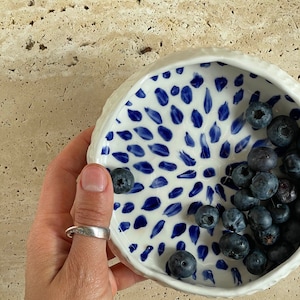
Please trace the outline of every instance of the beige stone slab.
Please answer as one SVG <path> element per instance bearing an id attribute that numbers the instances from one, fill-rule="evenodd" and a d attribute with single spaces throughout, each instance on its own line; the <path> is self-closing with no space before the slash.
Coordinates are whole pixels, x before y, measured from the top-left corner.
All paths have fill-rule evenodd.
<path id="1" fill-rule="evenodd" d="M 86 0 L 1 0 L 0 5 L 0 171 L 1 180 L 0 225 L 0 299 L 22 299 L 24 290 L 24 271 L 26 238 L 33 218 L 44 173 L 48 164 L 72 137 L 85 128 L 94 124 L 107 98 L 123 81 L 140 68 L 171 52 L 192 47 L 214 46 L 231 48 L 255 55 L 278 65 L 296 79 L 300 81 L 300 4 L 298 0 L 285 1 L 281 0 L 250 1 L 236 0 L 227 1 L 143 0 L 139 1 L 133 0 Z M 198 296 L 184 294 L 158 285 L 151 281 L 146 281 L 118 294 L 115 299 L 205 299 Z M 242 299 L 252 300 L 272 299 L 299 299 L 299 268 L 287 278 L 268 290 Z M 139 54 L 146 47 L 152 47 L 151 53 Z"/>

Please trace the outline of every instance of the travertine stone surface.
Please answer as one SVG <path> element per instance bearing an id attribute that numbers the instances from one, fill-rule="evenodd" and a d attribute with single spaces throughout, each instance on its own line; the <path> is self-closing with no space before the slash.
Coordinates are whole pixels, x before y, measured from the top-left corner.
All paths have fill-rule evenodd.
<path id="1" fill-rule="evenodd" d="M 100 114 L 106 99 L 120 84 L 138 69 L 173 51 L 196 47 L 216 46 L 240 50 L 276 64 L 300 82 L 300 0 L 285 1 L 281 0 L 250 1 L 236 0 L 225 1 L 215 0 L 205 1 L 171 0 L 167 1 L 155 0 L 21 0 L 1 0 L 0 5 L 0 167 L 1 182 L 0 223 L 0 299 L 22 299 L 24 295 L 24 271 L 26 238 L 34 215 L 43 176 L 47 165 L 72 137 L 87 127 L 93 125 Z M 146 281 L 118 294 L 115 299 L 205 299 L 198 296 L 184 294 L 158 285 L 151 281 Z M 300 282 L 299 269 L 270 289 L 242 299 L 300 299 L 299 286 Z M 140 54 L 145 47 L 151 47 L 152 51 Z"/>

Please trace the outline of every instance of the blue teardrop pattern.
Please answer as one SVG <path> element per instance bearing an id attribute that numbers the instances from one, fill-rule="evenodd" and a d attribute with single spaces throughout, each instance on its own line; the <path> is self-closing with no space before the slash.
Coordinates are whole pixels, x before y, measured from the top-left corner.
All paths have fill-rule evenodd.
<path id="1" fill-rule="evenodd" d="M 224 189 L 224 187 L 220 184 L 218 182 L 215 186 L 215 191 L 220 197 L 220 198 L 226 202 L 227 201 L 226 196 Z"/>
<path id="2" fill-rule="evenodd" d="M 210 149 L 207 143 L 205 134 L 203 132 L 200 136 L 200 140 L 201 152 L 200 157 L 204 159 L 206 159 L 210 158 Z"/>
<path id="3" fill-rule="evenodd" d="M 172 139 L 173 135 L 172 131 L 166 127 L 165 127 L 161 125 L 162 126 L 158 126 L 158 129 L 157 129 L 160 136 L 167 142 L 168 142 Z"/>
<path id="4" fill-rule="evenodd" d="M 177 86 L 174 86 L 172 87 L 170 92 L 172 96 L 175 96 L 179 94 L 180 90 L 181 89 Z"/>
<path id="5" fill-rule="evenodd" d="M 129 223 L 131 222 L 121 222 L 119 225 L 118 229 L 120 232 L 124 232 L 129 229 L 131 224 Z"/>
<path id="6" fill-rule="evenodd" d="M 176 198 L 182 194 L 183 190 L 183 188 L 181 187 L 178 187 L 174 188 L 171 192 L 170 191 L 168 195 L 169 199 L 173 199 Z"/>
<path id="7" fill-rule="evenodd" d="M 120 138 L 126 141 L 131 140 L 132 138 L 132 133 L 130 131 L 126 130 L 122 131 L 118 131 L 116 132 L 120 137 Z"/>
<path id="8" fill-rule="evenodd" d="M 114 202 L 113 208 L 115 211 L 122 206 L 121 205 L 119 202 L 118 202 Z"/>
<path id="9" fill-rule="evenodd" d="M 213 242 L 211 247 L 213 252 L 215 255 L 219 255 L 221 252 L 219 245 L 217 242 Z"/>
<path id="10" fill-rule="evenodd" d="M 206 178 L 210 178 L 215 176 L 216 174 L 215 169 L 211 167 L 204 169 L 203 172 L 203 176 Z"/>
<path id="11" fill-rule="evenodd" d="M 181 68 L 176 68 L 176 73 L 178 74 L 182 74 L 184 70 L 184 67 L 179 67 Z"/>
<path id="12" fill-rule="evenodd" d="M 133 243 L 128 246 L 130 247 L 128 247 L 130 252 L 132 253 L 137 250 L 138 246 L 138 244 L 134 243 Z"/>
<path id="13" fill-rule="evenodd" d="M 165 106 L 167 105 L 169 101 L 169 97 L 165 90 L 161 89 L 163 88 L 158 88 L 155 90 L 155 94 L 158 101 L 161 106 Z"/>
<path id="14" fill-rule="evenodd" d="M 284 96 L 287 101 L 294 103 L 295 102 L 293 98 L 288 95 L 286 95 Z"/>
<path id="15" fill-rule="evenodd" d="M 221 154 L 219 154 L 221 158 L 225 158 L 225 159 L 229 157 L 231 151 L 230 150 L 231 145 L 230 144 L 228 141 L 225 141 L 221 146 L 220 153 Z"/>
<path id="16" fill-rule="evenodd" d="M 184 151 L 180 151 L 179 154 L 179 158 L 183 161 L 186 166 L 194 166 L 196 164 L 196 160 Z"/>
<path id="17" fill-rule="evenodd" d="M 200 74 L 196 73 L 195 72 L 194 77 L 190 82 L 190 83 L 194 88 L 198 88 L 203 84 L 204 80 L 204 79 Z"/>
<path id="18" fill-rule="evenodd" d="M 209 132 L 211 143 L 217 143 L 219 140 L 221 136 L 221 129 L 217 124 L 215 121 L 213 125 L 210 129 Z"/>
<path id="19" fill-rule="evenodd" d="M 178 175 L 177 176 L 178 179 L 192 179 L 196 177 L 197 173 L 195 170 L 188 170 Z"/>
<path id="20" fill-rule="evenodd" d="M 202 245 L 198 246 L 197 250 L 198 258 L 202 260 L 203 261 L 205 260 L 208 254 L 208 247 L 205 245 Z"/>
<path id="21" fill-rule="evenodd" d="M 191 135 L 187 132 L 186 131 L 184 139 L 187 146 L 191 147 L 195 147 L 195 142 Z"/>
<path id="22" fill-rule="evenodd" d="M 195 196 L 199 194 L 203 189 L 203 183 L 199 181 L 195 183 L 191 191 L 189 192 L 189 196 L 190 198 Z"/>
<path id="23" fill-rule="evenodd" d="M 148 128 L 140 126 L 141 127 L 135 127 L 134 130 L 143 140 L 151 140 L 153 139 L 153 135 L 151 131 Z"/>
<path id="24" fill-rule="evenodd" d="M 142 119 L 142 113 L 140 111 L 136 110 L 132 110 L 128 109 L 128 116 L 132 121 L 137 122 L 141 121 Z"/>
<path id="25" fill-rule="evenodd" d="M 212 270 L 204 270 L 203 272 L 202 270 L 202 275 L 204 280 L 208 280 L 212 282 L 214 285 L 215 283 L 214 276 Z"/>
<path id="26" fill-rule="evenodd" d="M 176 215 L 181 212 L 182 208 L 182 206 L 180 202 L 176 202 L 178 203 L 169 204 L 171 205 L 167 206 L 163 213 L 163 215 L 165 215 L 169 217 L 171 217 L 175 215 Z"/>
<path id="27" fill-rule="evenodd" d="M 239 286 L 240 285 L 242 284 L 242 280 L 241 275 L 238 269 L 234 267 L 230 269 L 232 270 L 231 271 L 233 278 L 234 283 Z"/>
<path id="28" fill-rule="evenodd" d="M 135 208 L 134 203 L 130 202 L 128 202 L 124 204 L 122 211 L 123 214 L 127 214 L 132 212 L 134 209 Z"/>
<path id="29" fill-rule="evenodd" d="M 204 100 L 204 110 L 206 114 L 209 114 L 212 108 L 212 98 L 210 92 L 210 91 L 207 87 L 206 90 Z"/>
<path id="30" fill-rule="evenodd" d="M 225 100 L 224 104 L 221 105 L 218 110 L 218 118 L 220 121 L 224 121 L 228 119 L 229 115 L 229 109 L 228 104 Z"/>
<path id="31" fill-rule="evenodd" d="M 136 230 L 147 226 L 148 223 L 146 217 L 143 215 L 141 215 L 137 217 L 134 222 L 134 229 L 136 229 Z"/>
<path id="32" fill-rule="evenodd" d="M 244 80 L 244 76 L 245 75 L 241 74 L 237 76 L 234 81 L 234 85 L 237 87 L 241 86 L 242 84 L 243 86 Z"/>
<path id="33" fill-rule="evenodd" d="M 112 131 L 111 131 L 107 133 L 105 137 L 107 140 L 108 141 L 109 141 L 113 140 L 114 136 L 114 132 Z"/>
<path id="34" fill-rule="evenodd" d="M 176 250 L 185 250 L 186 249 L 186 245 L 185 242 L 181 241 L 179 241 L 176 246 Z"/>
<path id="35" fill-rule="evenodd" d="M 148 246 L 147 246 L 145 250 L 141 253 L 140 257 L 143 262 L 147 260 L 149 255 L 152 251 L 154 248 L 154 247 L 150 245 Z"/>
<path id="36" fill-rule="evenodd" d="M 169 71 L 165 71 L 167 72 L 162 73 L 162 77 L 166 79 L 169 79 L 171 76 L 171 72 Z"/>
<path id="37" fill-rule="evenodd" d="M 152 153 L 153 153 L 160 156 L 165 157 L 169 156 L 170 153 L 168 147 L 162 144 L 161 144 L 155 143 L 157 144 L 149 145 L 148 146 Z"/>
<path id="38" fill-rule="evenodd" d="M 177 165 L 174 163 L 163 161 L 159 163 L 159 168 L 166 171 L 175 171 L 177 169 Z"/>
<path id="39" fill-rule="evenodd" d="M 189 207 L 187 211 L 187 215 L 194 215 L 201 206 L 203 206 L 203 203 L 200 201 L 194 201 L 196 202 L 192 202 Z"/>
<path id="40" fill-rule="evenodd" d="M 117 160 L 123 163 L 128 163 L 129 159 L 129 157 L 127 153 L 125 152 L 116 152 L 112 153 L 112 156 Z"/>
<path id="41" fill-rule="evenodd" d="M 280 100 L 281 96 L 279 95 L 274 95 L 276 96 L 272 96 L 268 101 L 265 101 L 272 107 L 274 107 L 276 103 Z"/>
<path id="42" fill-rule="evenodd" d="M 173 240 L 176 236 L 177 237 L 183 234 L 186 230 L 186 223 L 177 223 L 179 224 L 175 224 L 171 237 Z"/>
<path id="43" fill-rule="evenodd" d="M 220 260 L 217 260 L 216 264 L 216 268 L 220 270 L 226 270 L 228 269 L 228 265 L 227 264 L 223 259 L 218 259 Z"/>
<path id="44" fill-rule="evenodd" d="M 258 102 L 260 98 L 260 91 L 256 91 L 253 93 L 252 94 L 250 98 L 249 103 L 250 104 L 254 102 Z"/>
<path id="45" fill-rule="evenodd" d="M 199 226 L 195 225 L 191 225 L 189 228 L 189 234 L 191 241 L 194 245 L 196 245 L 200 236 L 200 230 Z"/>
<path id="46" fill-rule="evenodd" d="M 191 88 L 188 86 L 184 86 L 181 91 L 181 98 L 184 103 L 189 104 L 192 102 L 193 98 L 193 96 Z"/>
<path id="47" fill-rule="evenodd" d="M 142 207 L 140 208 L 146 211 L 151 211 L 155 210 L 160 207 L 161 203 L 161 202 L 160 198 L 155 196 L 150 196 L 152 197 L 147 198 L 144 203 Z"/>
<path id="48" fill-rule="evenodd" d="M 233 121 L 231 125 L 231 132 L 234 136 L 235 135 L 240 132 L 240 131 L 243 127 L 246 121 L 246 119 L 244 117 L 244 112 L 235 119 Z"/>
<path id="49" fill-rule="evenodd" d="M 135 182 L 133 187 L 129 192 L 130 194 L 134 194 L 139 192 L 143 190 L 144 190 L 144 185 L 138 182 Z"/>
<path id="50" fill-rule="evenodd" d="M 152 232 L 150 236 L 151 240 L 152 239 L 157 235 L 160 233 L 163 228 L 165 224 L 165 220 L 159 220 L 161 221 L 157 221 L 159 222 L 153 227 Z"/>
<path id="51" fill-rule="evenodd" d="M 162 118 L 160 114 L 160 113 L 148 107 L 145 107 L 144 109 L 148 116 L 157 124 L 162 124 L 163 120 L 162 122 Z"/>
<path id="52" fill-rule="evenodd" d="M 141 162 L 135 163 L 133 166 L 135 169 L 145 174 L 150 174 L 154 172 L 154 170 L 150 163 L 146 162 L 147 161 L 143 161 Z"/>
<path id="53" fill-rule="evenodd" d="M 161 242 L 158 246 L 157 252 L 158 250 L 158 255 L 160 256 L 164 253 L 165 249 L 165 243 Z"/>
<path id="54" fill-rule="evenodd" d="M 195 109 L 194 109 L 191 114 L 191 120 L 193 124 L 194 127 L 197 128 L 201 128 L 201 127 L 203 123 L 203 118 L 199 111 Z"/>
<path id="55" fill-rule="evenodd" d="M 250 140 L 251 136 L 252 135 L 249 135 L 247 136 L 237 143 L 235 147 L 235 153 L 239 153 L 244 149 L 246 148 Z"/>
<path id="56" fill-rule="evenodd" d="M 174 105 L 172 105 L 171 108 L 170 115 L 173 123 L 177 125 L 181 124 L 184 118 L 184 115 L 181 110 Z"/>
<path id="57" fill-rule="evenodd" d="M 241 89 L 237 92 L 236 93 L 233 98 L 233 104 L 237 105 L 239 102 L 243 100 L 244 95 L 244 91 L 245 90 Z"/>
<path id="58" fill-rule="evenodd" d="M 140 88 L 135 94 L 138 98 L 146 98 L 146 93 L 143 91 L 144 90 Z"/>
<path id="59" fill-rule="evenodd" d="M 210 206 L 211 205 L 213 201 L 214 191 L 212 187 L 211 186 L 207 186 L 206 194 L 206 198 L 209 202 Z"/>
<path id="60" fill-rule="evenodd" d="M 141 146 L 137 144 L 132 144 L 134 145 L 128 145 L 127 147 L 127 151 L 137 157 L 143 157 L 145 154 L 145 152 Z"/>
<path id="61" fill-rule="evenodd" d="M 103 146 L 101 150 L 101 154 L 104 155 L 108 155 L 110 152 L 110 147 L 108 146 Z"/>
<path id="62" fill-rule="evenodd" d="M 153 189 L 162 187 L 167 185 L 168 183 L 167 179 L 165 177 L 161 176 L 158 177 L 154 179 L 149 187 Z"/>
<path id="63" fill-rule="evenodd" d="M 224 77 L 219 77 L 215 79 L 215 86 L 218 92 L 221 92 L 226 86 L 228 82 L 228 80 Z"/>

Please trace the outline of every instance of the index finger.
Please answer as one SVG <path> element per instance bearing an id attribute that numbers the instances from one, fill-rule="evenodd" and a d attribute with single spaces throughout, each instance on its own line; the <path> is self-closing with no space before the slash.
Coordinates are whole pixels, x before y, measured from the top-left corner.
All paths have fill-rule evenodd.
<path id="1" fill-rule="evenodd" d="M 52 214 L 69 213 L 74 202 L 76 190 L 76 180 L 81 171 L 86 164 L 86 156 L 87 150 L 90 144 L 93 127 L 91 127 L 81 133 L 66 146 L 56 158 L 52 161 L 47 170 L 42 189 L 38 210 L 42 213 Z"/>

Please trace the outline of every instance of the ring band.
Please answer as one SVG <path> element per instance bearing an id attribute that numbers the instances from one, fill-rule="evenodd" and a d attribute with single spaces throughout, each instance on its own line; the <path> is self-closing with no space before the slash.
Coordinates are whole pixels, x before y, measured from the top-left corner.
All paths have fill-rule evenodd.
<path id="1" fill-rule="evenodd" d="M 93 237 L 101 239 L 109 240 L 110 236 L 110 231 L 109 229 L 104 227 L 86 226 L 70 226 L 65 232 L 68 238 L 73 238 L 74 233 L 75 234 L 77 234 L 89 237 Z"/>

